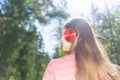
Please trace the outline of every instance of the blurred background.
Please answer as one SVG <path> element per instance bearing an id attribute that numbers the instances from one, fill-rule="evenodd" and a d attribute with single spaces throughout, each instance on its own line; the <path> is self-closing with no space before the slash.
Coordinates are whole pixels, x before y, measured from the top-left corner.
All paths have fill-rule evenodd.
<path id="1" fill-rule="evenodd" d="M 52 59 L 65 55 L 65 52 L 62 51 L 61 48 L 60 42 L 61 30 L 66 22 L 67 21 L 73 18 L 82 18 L 89 22 L 89 23 L 92 27 L 97 35 L 99 39 L 105 48 L 108 54 L 108 55 L 113 63 L 120 65 L 120 0 L 0 0 L 0 80 L 42 80 L 42 78 L 43 74 L 48 62 Z"/>

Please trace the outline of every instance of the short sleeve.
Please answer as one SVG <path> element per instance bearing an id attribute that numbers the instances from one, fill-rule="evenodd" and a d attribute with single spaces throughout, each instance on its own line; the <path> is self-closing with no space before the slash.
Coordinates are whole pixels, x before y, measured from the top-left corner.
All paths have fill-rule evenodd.
<path id="1" fill-rule="evenodd" d="M 51 64 L 51 61 L 50 61 L 47 66 L 44 73 L 43 78 L 42 80 L 55 80 L 54 72 L 53 72 Z"/>

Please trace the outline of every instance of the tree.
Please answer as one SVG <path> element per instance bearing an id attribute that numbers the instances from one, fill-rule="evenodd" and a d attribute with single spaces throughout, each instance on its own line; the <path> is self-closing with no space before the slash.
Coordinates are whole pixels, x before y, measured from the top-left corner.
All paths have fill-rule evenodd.
<path id="1" fill-rule="evenodd" d="M 48 55 L 44 52 L 40 52 L 39 49 L 42 45 L 42 37 L 41 35 L 37 33 L 35 22 L 37 20 L 42 24 L 46 25 L 46 23 L 49 23 L 51 19 L 62 20 L 66 18 L 66 14 L 63 7 L 63 9 L 62 9 L 57 6 L 57 8 L 52 2 L 54 1 L 50 0 L 49 1 L 47 0 L 3 0 L 5 1 L 0 1 L 0 43 L 0 79 L 3 80 L 35 80 L 33 79 L 38 80 L 42 79 L 43 71 L 45 68 L 47 63 L 50 59 Z"/>
<path id="2" fill-rule="evenodd" d="M 119 65 L 120 65 L 120 55 L 119 57 L 120 51 L 119 47 L 120 43 L 120 40 L 119 42 L 120 38 L 120 31 L 119 33 L 120 29 L 120 25 L 119 27 L 120 23 L 120 16 L 119 18 L 120 13 L 119 9 L 120 5 L 115 5 L 117 6 L 113 6 L 113 8 L 109 9 L 106 5 L 106 7 L 105 11 L 100 13 L 98 7 L 97 9 L 94 5 L 92 8 L 91 13 L 92 11 L 93 20 L 96 25 L 98 30 L 97 33 L 99 33 L 103 35 L 104 37 L 104 39 L 102 39 L 102 43 L 106 45 L 103 45 L 106 47 L 108 54 L 111 60 L 115 63 Z"/>

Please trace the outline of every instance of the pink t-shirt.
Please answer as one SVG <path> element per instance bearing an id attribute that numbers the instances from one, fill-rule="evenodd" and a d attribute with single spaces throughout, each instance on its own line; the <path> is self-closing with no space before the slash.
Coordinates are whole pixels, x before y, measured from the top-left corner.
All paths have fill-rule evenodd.
<path id="1" fill-rule="evenodd" d="M 46 69 L 42 80 L 75 80 L 75 75 L 76 71 L 75 62 L 76 64 L 75 60 L 75 56 L 74 53 L 70 53 L 72 54 L 66 55 L 66 56 L 51 60 L 48 64 Z"/>
<path id="2" fill-rule="evenodd" d="M 66 55 L 66 56 L 51 60 L 48 64 L 46 69 L 42 80 L 75 80 L 76 68 L 75 54 L 74 53 L 70 53 L 72 54 Z M 106 80 L 110 80 L 104 71 L 103 69 L 103 74 L 105 74 Z"/>

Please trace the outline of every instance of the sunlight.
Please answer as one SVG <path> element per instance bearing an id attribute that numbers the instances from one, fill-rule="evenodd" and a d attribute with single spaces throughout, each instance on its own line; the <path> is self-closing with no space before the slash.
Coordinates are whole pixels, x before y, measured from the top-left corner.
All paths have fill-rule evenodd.
<path id="1" fill-rule="evenodd" d="M 112 8 L 112 6 L 117 5 L 120 1 L 120 0 L 66 0 L 67 4 L 67 9 L 66 11 L 69 15 L 70 13 L 69 21 L 71 18 L 80 17 L 81 17 L 81 14 L 88 17 L 91 17 L 90 11 L 92 3 L 93 5 L 98 7 L 100 11 L 104 11 L 106 5 L 110 8 Z M 49 53 L 51 55 L 53 55 L 54 51 L 55 50 L 53 50 L 56 45 L 58 45 L 58 43 L 55 38 L 56 37 L 52 38 L 50 37 L 52 36 L 53 37 L 55 33 L 54 30 L 56 30 L 56 25 L 51 25 L 54 24 L 53 22 L 50 26 L 49 24 L 49 27 L 45 27 L 43 31 L 42 29 L 43 34 L 42 34 L 44 37 L 45 51 Z M 57 0 L 53 0 L 56 5 L 60 5 L 61 3 Z M 61 1 L 63 0 L 59 0 Z M 62 7 L 64 7 L 63 5 Z M 51 34 L 50 33 L 51 31 Z"/>
<path id="2" fill-rule="evenodd" d="M 73 0 L 75 1 L 71 0 L 66 0 L 67 2 L 68 11 L 71 15 L 71 17 L 79 17 L 81 13 L 82 14 L 86 16 L 89 16 L 90 14 L 91 5 L 97 6 L 102 12 L 105 8 L 106 5 L 108 8 L 112 8 L 113 6 L 118 4 L 120 1 L 120 0 Z"/>

